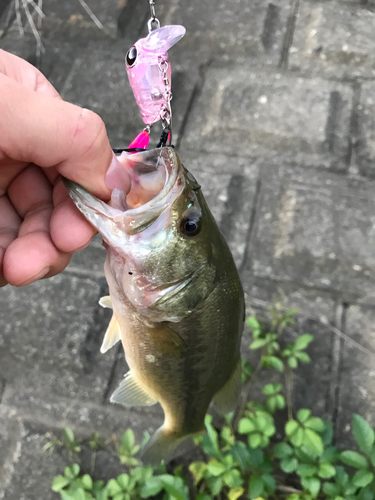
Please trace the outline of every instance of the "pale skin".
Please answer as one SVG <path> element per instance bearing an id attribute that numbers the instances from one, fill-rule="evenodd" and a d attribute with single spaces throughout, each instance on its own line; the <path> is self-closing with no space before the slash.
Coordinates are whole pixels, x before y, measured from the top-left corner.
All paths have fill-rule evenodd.
<path id="1" fill-rule="evenodd" d="M 89 244 L 96 231 L 83 217 L 69 197 L 61 181 L 62 175 L 82 185 L 90 192 L 104 200 L 109 200 L 113 187 L 121 187 L 126 193 L 130 188 L 130 181 L 127 173 L 116 160 L 111 149 L 103 121 L 93 112 L 63 101 L 57 91 L 38 70 L 25 61 L 0 49 L 0 285 L 22 286 L 57 274 L 67 266 L 73 253 L 82 249 Z"/>

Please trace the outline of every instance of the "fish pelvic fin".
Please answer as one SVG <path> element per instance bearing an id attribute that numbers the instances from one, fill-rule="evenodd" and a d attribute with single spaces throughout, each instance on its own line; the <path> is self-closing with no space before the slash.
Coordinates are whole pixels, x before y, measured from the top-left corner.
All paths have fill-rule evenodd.
<path id="1" fill-rule="evenodd" d="M 190 435 L 179 436 L 176 432 L 171 431 L 164 425 L 158 428 L 144 447 L 141 454 L 141 460 L 146 465 L 151 465 L 155 466 L 160 464 L 162 460 L 168 462 L 177 446 L 190 436 Z"/>
<path id="2" fill-rule="evenodd" d="M 239 356 L 233 371 L 231 375 L 225 384 L 215 395 L 212 401 L 216 409 L 219 413 L 224 414 L 228 413 L 234 410 L 236 406 L 239 397 L 241 385 L 241 376 L 242 370 L 241 359 Z"/>
<path id="3" fill-rule="evenodd" d="M 112 301 L 110 295 L 106 295 L 108 296 L 104 296 L 99 299 L 99 304 L 104 308 L 113 308 L 112 303 Z"/>
<path id="4" fill-rule="evenodd" d="M 102 353 L 106 352 L 118 342 L 121 338 L 121 333 L 120 326 L 116 317 L 113 315 L 106 331 L 100 351 Z"/>
<path id="5" fill-rule="evenodd" d="M 157 403 L 157 401 L 146 393 L 146 392 L 139 384 L 135 379 L 131 370 L 125 375 L 124 379 L 117 388 L 112 395 L 109 402 L 120 404 L 126 406 L 151 406 Z"/>

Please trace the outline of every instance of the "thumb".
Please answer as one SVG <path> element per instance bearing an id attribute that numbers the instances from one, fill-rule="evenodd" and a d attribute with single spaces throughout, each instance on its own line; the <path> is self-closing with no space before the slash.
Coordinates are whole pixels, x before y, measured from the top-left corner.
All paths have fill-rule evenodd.
<path id="1" fill-rule="evenodd" d="M 109 199 L 111 191 L 105 183 L 105 175 L 112 163 L 112 170 L 121 172 L 122 188 L 127 192 L 130 182 L 126 176 L 126 172 L 116 159 L 112 151 L 107 135 L 105 125 L 99 116 L 92 112 L 61 100 L 45 96 L 28 89 L 4 75 L 0 74 L 0 160 L 4 156 L 13 160 L 33 163 L 45 168 L 54 167 L 64 176 L 80 184 L 93 194 L 103 199 Z"/>

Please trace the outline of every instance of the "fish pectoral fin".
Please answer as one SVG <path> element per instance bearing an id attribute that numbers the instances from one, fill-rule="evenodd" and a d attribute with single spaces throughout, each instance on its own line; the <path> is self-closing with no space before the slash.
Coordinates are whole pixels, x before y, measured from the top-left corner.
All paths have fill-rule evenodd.
<path id="1" fill-rule="evenodd" d="M 146 393 L 146 392 L 138 383 L 134 378 L 133 374 L 130 370 L 125 376 L 124 380 L 120 383 L 119 387 L 115 390 L 110 399 L 111 402 L 128 406 L 151 406 L 157 403 L 157 401 Z"/>
<path id="2" fill-rule="evenodd" d="M 100 351 L 102 353 L 106 352 L 118 342 L 121 338 L 121 332 L 119 324 L 117 319 L 114 314 L 113 315 L 106 331 Z"/>
<path id="3" fill-rule="evenodd" d="M 230 377 L 225 384 L 215 395 L 212 402 L 219 413 L 223 414 L 228 413 L 234 410 L 237 403 L 240 392 L 242 368 L 240 356 Z"/>
<path id="4" fill-rule="evenodd" d="M 175 330 L 169 326 L 166 322 L 162 322 L 157 326 L 152 329 L 152 334 L 153 340 L 159 354 L 170 357 L 177 358 L 181 358 L 185 349 L 185 344 L 183 340 Z"/>
<path id="5" fill-rule="evenodd" d="M 99 299 L 99 304 L 104 308 L 113 308 L 112 303 L 112 301 L 110 295 L 106 296 L 104 296 Z"/>

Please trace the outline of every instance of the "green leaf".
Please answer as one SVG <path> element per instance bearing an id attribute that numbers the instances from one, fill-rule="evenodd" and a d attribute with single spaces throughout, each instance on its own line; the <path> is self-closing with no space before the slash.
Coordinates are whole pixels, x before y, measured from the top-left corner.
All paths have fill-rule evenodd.
<path id="1" fill-rule="evenodd" d="M 275 456 L 278 458 L 285 458 L 293 456 L 293 450 L 291 446 L 286 443 L 282 442 L 276 445 L 274 449 Z"/>
<path id="2" fill-rule="evenodd" d="M 203 437 L 203 443 L 207 443 L 207 437 L 211 445 L 212 449 L 208 454 L 216 457 L 216 458 L 220 456 L 220 453 L 218 441 L 218 434 L 216 430 L 214 428 L 211 423 L 212 421 L 212 416 L 210 415 L 206 415 L 205 420 L 205 424 L 207 432 L 207 435 Z"/>
<path id="3" fill-rule="evenodd" d="M 268 357 L 270 365 L 277 371 L 279 372 L 283 372 L 284 368 L 284 364 L 282 360 L 279 358 L 275 356 L 270 356 Z"/>
<path id="4" fill-rule="evenodd" d="M 110 479 L 108 482 L 107 487 L 108 491 L 111 496 L 114 496 L 119 493 L 122 492 L 122 489 L 115 479 Z"/>
<path id="5" fill-rule="evenodd" d="M 255 429 L 255 425 L 253 421 L 248 418 L 242 418 L 239 422 L 238 428 L 238 432 L 241 434 L 247 434 L 254 431 Z"/>
<path id="6" fill-rule="evenodd" d="M 218 476 L 224 473 L 226 469 L 225 465 L 217 461 L 213 460 L 212 460 L 208 463 L 207 470 L 212 476 Z"/>
<path id="7" fill-rule="evenodd" d="M 63 488 L 69 484 L 70 484 L 70 479 L 65 477 L 61 475 L 54 477 L 52 484 L 52 490 L 55 492 L 60 492 Z"/>
<path id="8" fill-rule="evenodd" d="M 94 492 L 96 492 L 103 489 L 104 485 L 104 481 L 102 480 L 98 480 L 93 483 L 93 488 L 92 488 Z"/>
<path id="9" fill-rule="evenodd" d="M 259 448 L 248 448 L 249 453 L 250 457 L 250 463 L 255 467 L 259 468 L 263 465 L 264 461 L 264 455 L 263 451 Z"/>
<path id="10" fill-rule="evenodd" d="M 304 439 L 305 435 L 305 430 L 301 427 L 299 427 L 295 433 L 290 438 L 291 442 L 293 443 L 295 447 L 301 447 L 303 444 Z"/>
<path id="11" fill-rule="evenodd" d="M 305 429 L 304 434 L 303 442 L 303 446 L 314 456 L 319 456 L 323 454 L 324 448 L 323 442 L 321 438 L 317 433 L 310 429 Z"/>
<path id="12" fill-rule="evenodd" d="M 299 465 L 296 471 L 296 473 L 302 477 L 311 477 L 315 475 L 317 471 L 317 467 L 315 465 L 309 464 L 302 464 L 300 465 Z"/>
<path id="13" fill-rule="evenodd" d="M 297 359 L 293 356 L 292 356 L 288 358 L 288 361 L 287 361 L 290 368 L 295 369 L 298 367 L 298 363 Z"/>
<path id="14" fill-rule="evenodd" d="M 124 434 L 122 440 L 121 447 L 121 451 L 129 453 L 127 454 L 132 454 L 132 451 L 134 446 L 135 440 L 133 431 L 131 429 L 127 429 Z"/>
<path id="15" fill-rule="evenodd" d="M 85 491 L 81 488 L 75 490 L 73 495 L 74 500 L 86 500 L 86 496 Z"/>
<path id="16" fill-rule="evenodd" d="M 314 497 L 318 496 L 320 490 L 321 482 L 318 478 L 312 477 L 308 478 L 302 478 L 301 481 L 302 486 L 310 492 L 313 496 Z"/>
<path id="17" fill-rule="evenodd" d="M 358 414 L 354 414 L 352 423 L 353 427 L 353 433 L 356 440 L 360 449 L 366 454 L 370 454 L 375 439 L 375 435 L 374 431 L 368 423 Z"/>
<path id="18" fill-rule="evenodd" d="M 323 453 L 320 458 L 321 463 L 325 462 L 332 463 L 330 464 L 338 462 L 339 454 L 338 449 L 333 446 L 329 446 L 327 447 L 326 447 Z"/>
<path id="19" fill-rule="evenodd" d="M 243 484 L 243 480 L 240 473 L 237 469 L 233 469 L 224 473 L 222 478 L 224 483 L 229 487 L 232 488 L 241 486 Z"/>
<path id="20" fill-rule="evenodd" d="M 249 484 L 249 491 L 250 497 L 251 499 L 255 499 L 263 494 L 264 490 L 264 485 L 262 480 L 258 475 L 254 474 L 253 474 L 250 479 Z"/>
<path id="21" fill-rule="evenodd" d="M 323 433 L 325 429 L 326 425 L 324 421 L 322 419 L 315 417 L 311 417 L 304 423 L 305 427 L 309 428 L 319 433 Z"/>
<path id="22" fill-rule="evenodd" d="M 359 470 L 354 476 L 352 480 L 353 484 L 358 487 L 364 487 L 370 484 L 374 478 L 374 477 L 373 473 L 367 470 Z"/>
<path id="23" fill-rule="evenodd" d="M 285 432 L 288 437 L 292 436 L 300 427 L 300 424 L 295 420 L 291 420 L 287 422 L 285 426 Z"/>
<path id="24" fill-rule="evenodd" d="M 71 443 L 70 444 L 74 443 L 75 439 L 75 437 L 73 431 L 67 427 L 63 427 L 62 432 L 63 436 L 63 440 L 67 443 Z"/>
<path id="25" fill-rule="evenodd" d="M 300 336 L 299 336 L 295 342 L 294 345 L 294 350 L 300 351 L 304 349 L 314 340 L 314 336 L 310 334 L 304 334 Z"/>
<path id="26" fill-rule="evenodd" d="M 246 321 L 246 325 L 253 330 L 257 330 L 261 329 L 261 326 L 259 322 L 256 317 L 252 316 L 249 316 Z"/>
<path id="27" fill-rule="evenodd" d="M 80 468 L 78 464 L 73 464 L 73 465 L 69 467 L 65 467 L 64 472 L 65 476 L 72 479 L 78 476 L 80 471 Z"/>
<path id="28" fill-rule="evenodd" d="M 262 436 L 260 433 L 256 432 L 254 433 L 249 435 L 248 439 L 249 445 L 252 448 L 258 448 L 262 443 Z"/>
<path id="29" fill-rule="evenodd" d="M 365 457 L 357 452 L 348 450 L 349 451 L 345 451 L 340 454 L 340 459 L 346 464 L 355 468 L 360 469 L 367 469 L 368 467 L 368 463 Z"/>
<path id="30" fill-rule="evenodd" d="M 293 472 L 297 469 L 298 465 L 298 459 L 292 456 L 293 457 L 289 457 L 282 459 L 280 465 L 281 467 L 284 472 L 289 473 Z"/>
<path id="31" fill-rule="evenodd" d="M 106 488 L 105 488 L 100 491 L 97 492 L 96 496 L 96 500 L 108 500 L 108 492 Z"/>
<path id="32" fill-rule="evenodd" d="M 284 396 L 283 396 L 280 394 L 279 394 L 275 396 L 276 404 L 277 409 L 284 409 L 286 405 Z"/>
<path id="33" fill-rule="evenodd" d="M 263 431 L 264 435 L 268 437 L 272 437 L 276 432 L 276 427 L 271 423 L 267 422 L 267 424 Z"/>
<path id="34" fill-rule="evenodd" d="M 156 495 L 163 489 L 163 485 L 160 479 L 160 476 L 154 476 L 147 480 L 147 482 L 143 485 L 142 486 L 140 494 L 141 498 L 148 498 Z"/>
<path id="35" fill-rule="evenodd" d="M 302 423 L 304 423 L 310 418 L 311 414 L 311 410 L 309 409 L 300 409 L 297 413 L 297 419 Z"/>
<path id="36" fill-rule="evenodd" d="M 207 464 L 205 462 L 199 461 L 198 462 L 194 462 L 189 465 L 189 469 L 190 471 L 193 475 L 194 479 L 194 483 L 196 484 L 200 482 L 207 468 Z"/>
<path id="37" fill-rule="evenodd" d="M 128 474 L 122 474 L 117 477 L 117 482 L 123 490 L 127 490 L 129 488 L 130 478 Z"/>
<path id="38" fill-rule="evenodd" d="M 209 495 L 204 493 L 198 493 L 196 497 L 196 500 L 212 500 L 212 496 Z"/>
<path id="39" fill-rule="evenodd" d="M 241 496 L 242 496 L 244 492 L 244 488 L 240 487 L 234 487 L 236 488 L 232 488 L 228 493 L 228 500 L 236 500 Z"/>
<path id="40" fill-rule="evenodd" d="M 262 477 L 263 484 L 264 484 L 267 490 L 267 491 L 272 493 L 275 492 L 276 488 L 276 481 L 274 477 L 270 474 L 263 474 Z"/>
<path id="41" fill-rule="evenodd" d="M 249 347 L 252 350 L 256 350 L 261 348 L 265 346 L 268 342 L 268 339 L 258 338 L 251 343 Z"/>
<path id="42" fill-rule="evenodd" d="M 241 441 L 237 441 L 234 446 L 231 447 L 230 451 L 233 457 L 236 462 L 240 467 L 242 471 L 245 471 L 248 467 L 251 461 L 251 452 L 249 448 L 242 442 Z"/>
<path id="43" fill-rule="evenodd" d="M 303 352 L 298 352 L 298 350 L 295 354 L 295 358 L 302 363 L 306 364 L 311 362 L 311 358 L 310 357 L 307 353 Z"/>
<path id="44" fill-rule="evenodd" d="M 75 500 L 76 497 L 74 495 L 74 498 L 70 492 L 69 493 L 65 491 L 60 491 L 61 499 L 64 500 Z"/>
<path id="45" fill-rule="evenodd" d="M 269 397 L 266 403 L 267 409 L 268 409 L 270 413 L 274 413 L 276 411 L 277 407 L 277 400 L 275 396 Z"/>
<path id="46" fill-rule="evenodd" d="M 81 479 L 83 487 L 86 490 L 92 490 L 93 486 L 93 482 L 91 477 L 87 474 L 84 474 Z"/>
<path id="47" fill-rule="evenodd" d="M 331 464 L 327 462 L 322 462 L 319 466 L 318 475 L 322 478 L 326 479 L 331 477 L 335 475 L 336 473 L 336 471 L 335 467 Z"/>
<path id="48" fill-rule="evenodd" d="M 272 395 L 276 394 L 280 392 L 282 388 L 282 385 L 280 384 L 275 384 L 271 383 L 266 385 L 265 385 L 262 391 L 264 395 Z"/>
<path id="49" fill-rule="evenodd" d="M 164 488 L 174 499 L 179 500 L 189 500 L 189 490 L 187 486 L 182 478 L 173 476 L 168 474 L 163 475 L 159 476 Z"/>
<path id="50" fill-rule="evenodd" d="M 323 486 L 323 492 L 328 495 L 332 497 L 335 497 L 339 495 L 340 491 L 340 486 L 336 484 L 332 483 L 325 483 Z"/>
<path id="51" fill-rule="evenodd" d="M 219 494 L 221 490 L 222 486 L 222 479 L 219 477 L 212 477 L 207 480 L 208 486 L 212 494 L 215 496 Z"/>

